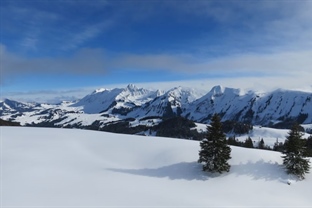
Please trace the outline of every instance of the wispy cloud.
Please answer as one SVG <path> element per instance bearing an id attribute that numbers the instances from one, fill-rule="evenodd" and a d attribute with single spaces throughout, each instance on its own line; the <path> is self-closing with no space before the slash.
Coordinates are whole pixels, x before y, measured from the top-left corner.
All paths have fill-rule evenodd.
<path id="1" fill-rule="evenodd" d="M 55 104 L 64 101 L 73 101 L 81 98 L 90 93 L 93 89 L 85 88 L 78 88 L 80 89 L 51 90 L 47 90 L 27 91 L 7 92 L 3 92 L 0 96 L 0 100 L 7 98 L 24 102 L 50 103 Z"/>
<path id="2" fill-rule="evenodd" d="M 287 76 L 300 75 L 304 77 L 308 76 L 312 77 L 312 72 L 310 67 L 312 64 L 312 50 L 293 51 L 289 51 L 266 54 L 252 54 L 254 53 L 219 57 L 217 58 L 199 58 L 190 54 L 140 54 L 120 54 L 105 52 L 101 49 L 82 49 L 69 58 L 39 58 L 27 59 L 11 53 L 7 51 L 3 45 L 1 46 L 2 68 L 2 79 L 6 80 L 6 77 L 28 73 L 55 74 L 103 74 L 116 70 L 136 70 L 149 71 L 153 70 L 164 71 L 170 71 L 178 73 L 193 74 L 201 74 L 205 76 L 221 75 L 225 77 L 257 76 Z"/>
<path id="3" fill-rule="evenodd" d="M 312 50 L 305 51 L 300 51 L 282 52 L 266 54 L 252 54 L 254 53 L 219 57 L 220 58 L 204 58 L 200 59 L 190 54 L 178 55 L 163 54 L 149 55 L 137 55 L 131 54 L 125 55 L 121 55 L 110 63 L 109 66 L 113 68 L 130 68 L 144 70 L 169 70 L 181 73 L 218 74 L 222 74 L 225 76 L 229 73 L 237 74 L 237 76 L 241 76 L 244 73 L 255 75 L 255 74 L 272 75 L 312 74 L 310 67 L 312 64 Z"/>
<path id="4" fill-rule="evenodd" d="M 195 89 L 200 90 L 203 94 L 208 92 L 213 86 L 220 85 L 227 87 L 238 88 L 246 91 L 251 90 L 265 92 L 281 88 L 304 91 L 312 93 L 311 76 L 303 76 L 299 74 L 291 76 L 279 76 L 259 77 L 255 76 L 251 77 L 222 77 L 210 79 L 204 79 L 176 81 L 158 82 L 146 82 L 134 83 L 136 86 L 151 89 L 158 89 L 167 90 L 179 86 L 189 87 Z M 46 90 L 11 92 L 3 92 L 0 96 L 0 100 L 7 98 L 27 102 L 50 103 L 58 103 L 62 101 L 73 101 L 81 98 L 89 94 L 96 89 L 102 88 L 106 88 L 110 89 L 118 87 L 125 87 L 130 83 L 122 83 L 110 85 L 104 85 L 72 89 L 56 90 Z"/>
<path id="5" fill-rule="evenodd" d="M 277 50 L 308 49 L 312 47 L 312 12 L 312 1 L 308 0 L 292 1 L 252 1 L 239 0 L 235 1 L 186 1 L 180 4 L 176 8 L 183 14 L 189 14 L 180 17 L 185 19 L 193 16 L 197 16 L 203 19 L 210 19 L 218 25 L 218 39 L 214 39 L 211 34 L 215 31 L 209 31 L 201 35 L 201 37 L 190 41 L 189 46 L 195 50 L 209 54 L 220 53 L 232 53 L 257 52 L 271 52 Z"/>
<path id="6" fill-rule="evenodd" d="M 27 31 L 22 40 L 20 45 L 27 50 L 37 50 L 37 46 L 40 38 L 40 32 L 37 27 L 34 27 Z"/>
<path id="7" fill-rule="evenodd" d="M 69 36 L 71 36 L 64 44 L 61 48 L 64 50 L 76 49 L 77 48 L 83 44 L 85 42 L 96 37 L 100 34 L 104 32 L 110 27 L 113 23 L 111 20 L 106 20 L 108 21 L 101 22 L 93 25 L 89 25 L 85 26 L 86 27 L 80 30 L 80 31 L 76 33 L 73 33 Z"/>
<path id="8" fill-rule="evenodd" d="M 1 18 L 7 20 L 2 22 L 1 29 L 6 31 L 10 35 L 15 38 L 15 41 L 23 48 L 27 50 L 35 50 L 38 44 L 44 35 L 43 28 L 56 22 L 59 21 L 59 15 L 56 13 L 50 11 L 42 10 L 32 7 L 26 5 L 22 2 L 12 1 L 4 1 L 1 5 L 2 8 L 1 13 Z"/>
<path id="9" fill-rule="evenodd" d="M 60 48 L 66 50 L 70 50 L 75 49 L 81 46 L 87 41 L 96 37 L 108 28 L 112 22 L 112 19 L 104 20 L 102 18 L 89 20 L 86 16 L 90 15 L 102 8 L 105 8 L 107 4 L 106 1 L 47 1 L 33 1 L 29 2 L 17 1 L 5 1 L 1 5 L 2 9 L 1 18 L 6 20 L 1 27 L 1 29 L 6 31 L 6 35 L 10 35 L 15 38 L 15 48 L 23 48 L 24 51 L 46 48 L 49 50 L 56 50 Z"/>
<path id="10" fill-rule="evenodd" d="M 22 76 L 29 73 L 42 74 L 73 74 L 102 73 L 106 73 L 106 68 L 105 57 L 102 50 L 94 49 L 82 49 L 73 55 L 67 58 L 53 58 L 49 57 L 43 58 L 26 58 L 13 53 L 8 52 L 4 45 L 0 45 L 1 67 L 1 83 L 4 83 L 7 78 L 14 76 Z"/>
<path id="11" fill-rule="evenodd" d="M 185 51 L 192 49 L 202 52 L 206 51 L 210 53 L 223 51 L 240 52 L 247 50 L 254 52 L 258 50 L 269 50 L 267 45 L 278 47 L 311 47 L 312 21 L 312 1 L 307 0 L 295 1 L 248 1 L 244 0 L 228 1 L 123 1 L 110 1 L 94 0 L 92 1 L 74 1 L 36 2 L 24 3 L 20 1 L 3 1 L 8 3 L 3 4 L 2 18 L 8 20 L 2 27 L 7 31 L 12 31 L 19 45 L 32 50 L 37 47 L 52 49 L 72 50 L 83 47 L 85 43 L 102 35 L 114 25 L 126 25 L 144 24 L 152 20 L 164 18 L 160 21 L 174 21 L 186 24 L 192 21 L 199 24 L 217 25 L 217 31 L 207 29 L 203 32 L 179 43 L 182 46 L 177 49 Z M 210 33 L 219 37 L 212 40 Z"/>

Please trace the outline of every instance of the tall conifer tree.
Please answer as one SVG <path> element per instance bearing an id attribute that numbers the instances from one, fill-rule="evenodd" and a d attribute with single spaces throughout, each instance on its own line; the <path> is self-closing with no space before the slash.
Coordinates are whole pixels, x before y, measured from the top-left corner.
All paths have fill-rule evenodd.
<path id="1" fill-rule="evenodd" d="M 230 167 L 227 161 L 231 158 L 230 154 L 232 149 L 227 145 L 226 137 L 222 130 L 222 125 L 220 119 L 220 117 L 215 113 L 213 117 L 212 117 L 210 126 L 207 126 L 207 133 L 206 137 L 200 143 L 201 150 L 199 152 L 199 158 L 198 162 L 203 164 L 203 171 L 212 172 L 216 172 L 221 173 L 225 171 L 229 173 Z"/>
<path id="2" fill-rule="evenodd" d="M 309 172 L 310 167 L 309 160 L 304 157 L 306 149 L 304 141 L 302 138 L 302 134 L 303 135 L 300 131 L 300 126 L 297 124 L 292 127 L 292 128 L 288 134 L 289 134 L 285 142 L 284 147 L 285 148 L 284 152 L 285 156 L 282 156 L 285 167 L 288 174 L 292 174 L 297 176 L 301 179 L 304 179 L 304 175 Z"/>
<path id="3" fill-rule="evenodd" d="M 259 143 L 258 146 L 259 149 L 265 149 L 265 144 L 263 138 L 262 138 Z"/>

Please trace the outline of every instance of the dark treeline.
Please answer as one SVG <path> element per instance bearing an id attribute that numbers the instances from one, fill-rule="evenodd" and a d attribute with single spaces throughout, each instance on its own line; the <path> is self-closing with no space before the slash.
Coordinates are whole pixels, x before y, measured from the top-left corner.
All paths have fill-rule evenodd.
<path id="1" fill-rule="evenodd" d="M 8 121 L 0 119 L 0 126 L 20 126 L 20 123 L 16 122 Z"/>

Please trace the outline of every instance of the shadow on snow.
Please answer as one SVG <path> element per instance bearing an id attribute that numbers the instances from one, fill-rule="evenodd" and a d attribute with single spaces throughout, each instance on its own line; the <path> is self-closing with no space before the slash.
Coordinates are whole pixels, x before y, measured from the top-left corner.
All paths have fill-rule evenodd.
<path id="1" fill-rule="evenodd" d="M 130 174 L 161 178 L 166 178 L 166 177 L 172 180 L 182 179 L 185 180 L 203 180 L 207 177 L 206 173 L 202 171 L 202 167 L 199 163 L 195 162 L 182 162 L 180 163 L 174 164 L 167 166 L 151 169 L 146 168 L 144 169 L 107 169 L 109 170 L 117 172 Z"/>
<path id="2" fill-rule="evenodd" d="M 202 171 L 202 165 L 196 162 L 183 162 L 157 168 L 131 169 L 115 169 L 117 168 L 106 169 L 108 170 L 116 172 L 137 175 L 160 178 L 168 178 L 172 180 L 206 180 L 220 176 L 225 176 L 233 174 L 237 176 L 248 176 L 255 180 L 264 180 L 269 181 L 278 180 L 282 182 L 286 181 L 288 177 L 281 165 L 277 163 L 266 162 L 262 160 L 255 162 L 249 162 L 244 164 L 232 165 L 229 173 L 225 173 L 221 175 L 217 173 L 208 173 Z"/>
<path id="3" fill-rule="evenodd" d="M 276 162 L 275 163 L 263 161 L 264 160 L 260 160 L 256 162 L 250 162 L 250 161 L 244 164 L 233 165 L 232 164 L 230 173 L 232 173 L 236 175 L 237 176 L 241 176 L 243 175 L 248 176 L 255 180 L 259 180 L 272 181 L 274 180 L 285 181 L 289 178 L 285 171 L 282 165 L 281 165 Z"/>

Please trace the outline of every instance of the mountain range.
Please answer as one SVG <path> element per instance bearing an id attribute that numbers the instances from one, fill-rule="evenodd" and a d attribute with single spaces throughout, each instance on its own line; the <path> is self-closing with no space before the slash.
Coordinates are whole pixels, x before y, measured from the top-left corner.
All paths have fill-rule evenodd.
<path id="1" fill-rule="evenodd" d="M 308 92 L 288 90 L 284 90 L 280 89 L 268 92 L 242 91 L 244 90 L 217 86 L 213 87 L 209 92 L 204 93 L 191 88 L 177 87 L 171 89 L 167 91 L 138 88 L 130 83 L 126 88 L 103 89 L 99 89 L 74 102 L 64 102 L 57 104 L 26 103 L 7 99 L 0 101 L 0 119 L 18 122 L 22 125 L 51 126 L 60 127 L 77 127 L 81 128 L 93 126 L 93 130 L 99 128 L 109 125 L 127 121 L 128 125 L 135 126 L 141 125 L 145 126 L 158 124 L 164 120 L 175 117 L 181 117 L 199 123 L 208 124 L 213 114 L 218 113 L 221 117 L 223 121 L 232 121 L 256 125 L 266 126 L 276 128 L 287 128 L 295 122 L 304 125 L 312 124 L 312 93 Z"/>

